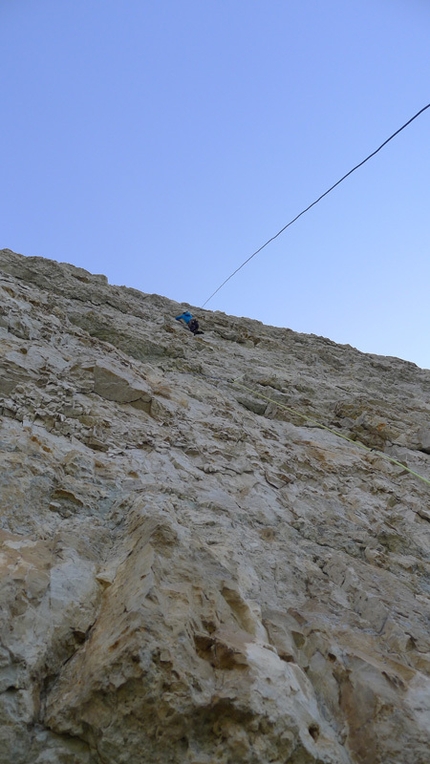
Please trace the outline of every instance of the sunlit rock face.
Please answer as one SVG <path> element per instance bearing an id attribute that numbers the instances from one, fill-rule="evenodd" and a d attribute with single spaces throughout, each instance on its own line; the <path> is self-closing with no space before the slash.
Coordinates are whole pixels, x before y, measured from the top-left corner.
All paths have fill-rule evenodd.
<path id="1" fill-rule="evenodd" d="M 0 764 L 427 764 L 430 760 L 430 484 L 402 466 L 430 480 L 430 373 L 398 359 L 367 355 L 324 339 L 187 306 L 198 317 L 205 334 L 195 337 L 174 319 L 185 307 L 167 299 L 108 284 L 105 278 L 72 266 L 4 251 L 0 252 L 0 537 L 1 541 Z"/>

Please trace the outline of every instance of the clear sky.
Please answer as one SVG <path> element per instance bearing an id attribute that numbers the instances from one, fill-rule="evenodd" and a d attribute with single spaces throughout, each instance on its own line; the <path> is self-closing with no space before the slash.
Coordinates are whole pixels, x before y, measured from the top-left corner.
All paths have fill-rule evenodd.
<path id="1" fill-rule="evenodd" d="M 242 261 L 430 101 L 430 2 L 426 0 L 60 0 L 0 0 L 0 168 L 0 247 L 75 264 L 107 276 L 110 281 L 199 306 Z M 429 369 L 430 119 L 430 108 L 385 148 L 257 256 L 212 299 L 206 308 L 328 337 L 364 351 L 397 356 Z"/>

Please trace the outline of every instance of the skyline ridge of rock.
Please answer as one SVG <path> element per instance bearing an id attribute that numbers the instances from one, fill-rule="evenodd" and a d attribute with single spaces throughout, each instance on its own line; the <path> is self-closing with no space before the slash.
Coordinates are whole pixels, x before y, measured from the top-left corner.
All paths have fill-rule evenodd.
<path id="1" fill-rule="evenodd" d="M 196 338 L 174 319 L 186 304 L 107 283 L 107 278 L 68 264 L 0 250 L 0 764 L 327 764 L 428 764 L 430 744 L 430 487 L 400 465 L 430 480 L 430 372 L 402 359 L 367 354 L 323 338 L 194 307 L 205 334 Z M 230 384 L 240 378 L 246 390 Z"/>

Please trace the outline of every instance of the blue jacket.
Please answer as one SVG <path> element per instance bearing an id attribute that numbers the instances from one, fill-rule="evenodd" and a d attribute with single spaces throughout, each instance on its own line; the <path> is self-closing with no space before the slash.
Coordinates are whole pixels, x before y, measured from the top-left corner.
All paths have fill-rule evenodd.
<path id="1" fill-rule="evenodd" d="M 189 311 L 185 311 L 184 313 L 180 315 L 175 317 L 175 320 L 182 320 L 188 325 L 191 320 L 193 316 L 192 315 Z"/>

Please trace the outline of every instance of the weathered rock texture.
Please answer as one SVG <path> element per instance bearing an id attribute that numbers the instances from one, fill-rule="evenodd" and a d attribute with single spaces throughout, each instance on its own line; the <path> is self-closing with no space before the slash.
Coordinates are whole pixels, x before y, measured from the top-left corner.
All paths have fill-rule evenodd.
<path id="1" fill-rule="evenodd" d="M 430 373 L 402 360 L 367 355 L 324 339 L 214 312 L 197 311 L 206 334 L 195 338 L 173 319 L 184 307 L 161 297 L 107 284 L 106 279 L 72 266 L 4 251 L 0 252 L 0 481 L 1 531 L 0 764 L 427 764 L 430 760 L 430 486 L 401 467 L 401 462 L 430 480 Z M 350 440 L 315 426 L 315 419 Z M 400 464 L 386 461 L 379 452 L 393 456 Z"/>

